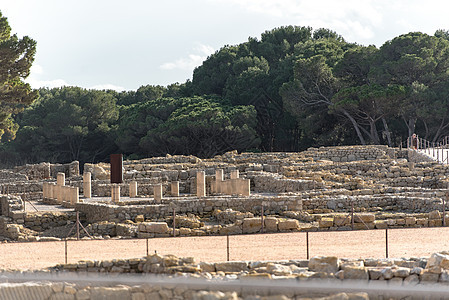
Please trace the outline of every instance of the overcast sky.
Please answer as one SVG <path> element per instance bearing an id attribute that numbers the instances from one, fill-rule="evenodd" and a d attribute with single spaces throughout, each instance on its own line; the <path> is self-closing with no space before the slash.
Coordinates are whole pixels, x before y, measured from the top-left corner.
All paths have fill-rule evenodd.
<path id="1" fill-rule="evenodd" d="M 365 45 L 373 44 L 379 47 L 386 41 L 410 31 L 419 31 L 432 34 L 438 29 L 449 29 L 449 1 L 353 0 L 184 0 L 119 0 L 0 0 L 0 11 L 7 17 L 13 32 L 21 36 L 28 35 L 37 41 L 37 55 L 28 81 L 32 87 L 74 85 L 89 88 L 125 90 L 134 90 L 143 84 L 166 85 L 191 79 L 194 67 L 199 66 L 207 56 L 224 46 L 246 42 L 249 36 L 259 38 L 262 32 L 286 25 L 311 26 L 315 29 L 324 27 L 334 30 L 349 41 Z"/>

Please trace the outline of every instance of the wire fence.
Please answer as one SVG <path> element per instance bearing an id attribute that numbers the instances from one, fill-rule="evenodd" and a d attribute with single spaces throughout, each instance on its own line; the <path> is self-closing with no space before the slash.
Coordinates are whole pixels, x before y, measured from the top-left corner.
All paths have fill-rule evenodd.
<path id="1" fill-rule="evenodd" d="M 449 245 L 449 227 L 435 227 L 430 228 L 386 229 L 379 230 L 300 232 L 268 234 L 217 236 L 173 237 L 142 239 L 74 240 L 22 243 L 4 243 L 0 245 L 0 267 L 8 269 L 38 269 L 64 263 L 75 263 L 82 260 L 105 260 L 139 258 L 156 253 L 163 255 L 172 254 L 181 257 L 195 257 L 197 261 L 215 262 L 228 260 L 233 261 L 287 260 L 296 259 L 306 259 L 316 256 L 336 256 L 342 258 L 369 258 L 428 257 L 433 253 L 447 249 Z"/>

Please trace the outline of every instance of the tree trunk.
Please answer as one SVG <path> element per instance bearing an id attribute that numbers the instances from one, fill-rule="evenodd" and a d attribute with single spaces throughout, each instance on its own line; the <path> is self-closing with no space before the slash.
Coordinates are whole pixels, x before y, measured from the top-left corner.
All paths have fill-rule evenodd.
<path id="1" fill-rule="evenodd" d="M 382 121 L 387 139 L 388 146 L 390 147 L 392 146 L 391 137 L 391 133 L 390 133 L 388 125 L 384 117 L 381 117 Z"/>
<path id="2" fill-rule="evenodd" d="M 407 125 L 409 132 L 409 136 L 412 136 L 415 132 L 416 118 L 410 118 L 408 121 Z"/>
<path id="3" fill-rule="evenodd" d="M 358 124 L 356 121 L 346 110 L 342 110 L 343 114 L 350 120 L 355 130 L 360 141 L 362 145 L 366 145 L 366 143 L 361 132 Z"/>
<path id="4" fill-rule="evenodd" d="M 375 121 L 371 120 L 370 121 L 370 137 L 373 144 L 378 145 L 380 144 L 379 136 L 378 135 L 376 126 Z"/>

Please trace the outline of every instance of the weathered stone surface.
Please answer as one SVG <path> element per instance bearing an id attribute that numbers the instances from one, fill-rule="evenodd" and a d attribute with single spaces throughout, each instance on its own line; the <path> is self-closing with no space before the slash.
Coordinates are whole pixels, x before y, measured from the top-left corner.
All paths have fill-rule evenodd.
<path id="1" fill-rule="evenodd" d="M 278 223 L 278 227 L 279 231 L 290 230 L 298 230 L 299 228 L 299 224 L 298 220 L 292 219 L 279 219 Z"/>
<path id="2" fill-rule="evenodd" d="M 428 215 L 429 220 L 440 219 L 441 219 L 441 215 L 440 211 L 436 210 L 434 211 L 429 212 L 429 217 Z"/>
<path id="3" fill-rule="evenodd" d="M 365 267 L 355 266 L 347 266 L 344 270 L 344 279 L 364 280 L 368 280 L 369 279 L 369 275 L 367 270 Z"/>
<path id="4" fill-rule="evenodd" d="M 419 283 L 419 276 L 417 274 L 413 274 L 411 275 L 410 275 L 404 279 L 403 284 L 406 285 L 415 285 Z"/>
<path id="5" fill-rule="evenodd" d="M 220 234 L 225 235 L 240 234 L 242 233 L 242 229 L 241 225 L 233 224 L 231 225 L 223 226 L 220 230 Z"/>
<path id="6" fill-rule="evenodd" d="M 433 253 L 429 259 L 428 260 L 426 266 L 426 271 L 429 272 L 436 273 L 440 274 L 442 269 L 449 269 L 449 253 L 447 252 L 441 252 L 439 253 Z"/>
<path id="7" fill-rule="evenodd" d="M 272 263 L 268 263 L 266 267 L 268 272 L 274 275 L 281 276 L 283 276 L 292 274 L 292 270 L 287 266 L 286 266 L 279 264 Z"/>
<path id="8" fill-rule="evenodd" d="M 125 288 L 121 287 L 92 287 L 91 290 L 91 300 L 118 300 L 131 299 L 131 294 L 129 290 Z"/>
<path id="9" fill-rule="evenodd" d="M 334 256 L 322 256 L 318 257 L 312 257 L 309 262 L 308 266 L 311 271 L 318 272 L 335 273 L 337 272 L 339 268 L 340 262 L 338 258 Z"/>
<path id="10" fill-rule="evenodd" d="M 382 275 L 382 277 L 386 280 L 392 279 L 394 275 L 393 272 L 392 268 L 390 267 L 386 267 L 388 268 L 385 268 L 381 271 Z"/>
<path id="11" fill-rule="evenodd" d="M 248 270 L 248 263 L 244 261 L 232 261 L 230 262 L 223 262 L 215 263 L 215 268 L 218 273 L 220 271 L 225 272 L 238 272 Z"/>
<path id="12" fill-rule="evenodd" d="M 142 224 L 146 225 L 145 226 L 145 232 L 151 233 L 155 233 L 164 234 L 169 232 L 169 228 L 166 222 L 143 222 Z M 140 224 L 139 227 L 140 229 Z"/>
<path id="13" fill-rule="evenodd" d="M 375 221 L 375 215 L 373 214 L 364 213 L 360 214 L 361 213 L 358 213 L 354 215 L 354 222 L 359 223 L 371 223 Z"/>
<path id="14" fill-rule="evenodd" d="M 264 230 L 267 232 L 277 232 L 278 230 L 278 219 L 274 217 L 264 217 Z"/>
<path id="15" fill-rule="evenodd" d="M 400 267 L 398 268 L 393 269 L 393 276 L 396 277 L 405 278 L 409 276 L 410 274 L 410 270 L 411 269 L 407 268 Z"/>
<path id="16" fill-rule="evenodd" d="M 329 217 L 324 217 L 326 218 L 321 218 L 319 222 L 319 227 L 322 228 L 327 228 L 332 227 L 334 223 L 334 219 Z"/>
<path id="17" fill-rule="evenodd" d="M 216 272 L 215 265 L 214 263 L 200 262 L 199 266 L 202 270 L 204 272 Z"/>
<path id="18" fill-rule="evenodd" d="M 260 231 L 261 229 L 262 224 L 261 223 L 261 218 L 247 218 L 243 219 L 242 229 L 243 233 L 255 233 Z"/>
<path id="19" fill-rule="evenodd" d="M 370 280 L 378 280 L 382 275 L 382 269 L 378 269 L 370 268 L 368 270 Z"/>
<path id="20" fill-rule="evenodd" d="M 438 273 L 433 273 L 426 270 L 425 270 L 420 277 L 422 283 L 423 282 L 437 282 L 439 278 L 440 274 Z"/>

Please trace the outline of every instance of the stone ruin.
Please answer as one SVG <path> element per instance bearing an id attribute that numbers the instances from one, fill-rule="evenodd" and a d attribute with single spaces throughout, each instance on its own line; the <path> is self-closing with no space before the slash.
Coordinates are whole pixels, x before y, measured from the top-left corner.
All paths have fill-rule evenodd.
<path id="1" fill-rule="evenodd" d="M 231 152 L 209 159 L 202 159 L 192 156 L 170 156 L 124 161 L 124 182 L 120 184 L 110 184 L 110 166 L 105 163 L 83 165 L 84 173 L 80 175 L 78 162 L 54 165 L 46 163 L 22 166 L 7 170 L 0 170 L 0 189 L 2 193 L 0 225 L 0 234 L 4 239 L 19 240 L 39 240 L 46 229 L 53 226 L 61 226 L 74 221 L 74 211 L 78 212 L 90 235 L 98 238 L 115 236 L 136 237 L 142 238 L 175 235 L 219 235 L 265 232 L 310 231 L 441 226 L 449 220 L 445 213 L 447 200 L 449 167 L 432 161 L 425 161 L 414 151 L 383 146 L 314 147 L 300 153 L 241 153 Z M 55 207 L 54 211 L 37 212 L 30 208 L 34 202 Z M 198 219 L 201 226 L 185 225 L 191 216 Z M 356 214 L 354 220 L 347 216 L 353 210 Z M 66 207 L 66 211 L 60 211 L 58 207 Z M 173 223 L 173 212 L 176 217 Z"/>
<path id="2" fill-rule="evenodd" d="M 156 237 L 242 234 L 268 232 L 353 230 L 442 226 L 449 223 L 449 217 L 446 213 L 448 200 L 449 166 L 434 162 L 414 151 L 383 146 L 314 147 L 299 153 L 241 153 L 231 152 L 209 159 L 201 159 L 191 156 L 170 156 L 124 161 L 124 183 L 111 185 L 109 164 L 85 164 L 81 175 L 78 162 L 55 165 L 47 163 L 28 165 L 0 171 L 0 238 L 10 241 L 53 241 L 66 237 L 67 231 L 57 234 L 55 229 L 72 227 L 78 215 L 91 238 L 100 239 L 114 237 L 152 238 Z M 194 263 L 193 258 L 153 255 L 140 259 L 104 261 L 85 261 L 75 264 L 59 265 L 44 272 L 155 273 L 198 277 L 215 280 L 237 280 L 246 282 L 250 279 L 307 280 L 318 278 L 337 280 L 383 281 L 411 285 L 449 281 L 448 253 L 442 252 L 428 258 L 392 259 L 339 259 L 335 257 L 315 257 L 308 260 L 294 260 L 274 262 L 250 262 Z M 171 296 L 181 299 L 255 299 L 251 292 L 243 289 L 232 291 L 181 289 L 172 285 L 106 286 L 90 286 L 67 283 L 43 283 L 34 285 L 0 286 L 0 296 L 4 293 L 34 291 L 53 297 L 88 299 L 107 296 L 111 299 L 164 299 Z M 369 299 L 370 293 L 341 293 L 336 295 L 320 294 L 328 299 Z M 298 299 L 302 293 L 285 292 L 281 295 L 259 291 L 267 299 Z"/>

